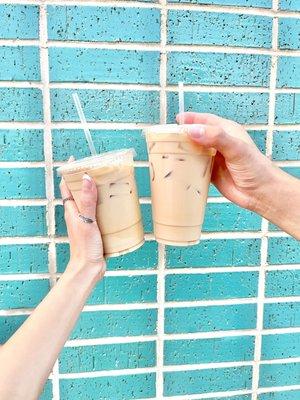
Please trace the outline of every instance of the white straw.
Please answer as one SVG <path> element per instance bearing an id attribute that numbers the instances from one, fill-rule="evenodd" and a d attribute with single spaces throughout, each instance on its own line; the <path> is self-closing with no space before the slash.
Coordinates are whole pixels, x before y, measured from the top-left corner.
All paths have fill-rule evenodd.
<path id="1" fill-rule="evenodd" d="M 178 84 L 179 102 L 179 109 L 180 117 L 179 124 L 183 124 L 184 123 L 184 119 L 183 114 L 185 109 L 184 100 L 184 87 L 183 82 L 179 82 Z"/>
<path id="2" fill-rule="evenodd" d="M 93 156 L 97 154 L 91 135 L 90 131 L 88 127 L 87 123 L 81 104 L 79 97 L 77 93 L 72 93 L 72 96 L 81 122 L 90 151 Z"/>

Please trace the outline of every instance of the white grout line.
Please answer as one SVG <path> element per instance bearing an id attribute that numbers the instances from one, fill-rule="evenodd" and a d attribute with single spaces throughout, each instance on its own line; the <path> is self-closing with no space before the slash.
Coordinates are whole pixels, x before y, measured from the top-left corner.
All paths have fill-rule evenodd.
<path id="1" fill-rule="evenodd" d="M 117 376 L 124 375 L 122 376 L 137 374 L 151 373 L 156 372 L 155 367 L 142 367 L 140 368 L 132 368 L 122 369 L 106 370 L 92 371 L 73 373 L 62 373 L 58 376 L 62 379 L 80 379 L 87 378 L 104 377 Z M 237 368 L 247 366 L 253 366 L 253 361 L 235 361 L 231 362 L 221 362 L 217 363 L 215 362 L 200 364 L 192 364 L 170 365 L 163 366 L 163 373 L 177 372 L 184 371 L 184 372 L 191 371 L 196 371 L 216 369 L 229 368 Z M 280 359 L 264 361 L 263 360 L 262 364 L 274 365 L 275 364 L 288 364 L 300 362 L 300 358 L 289 358 L 287 359 Z"/>
<path id="2" fill-rule="evenodd" d="M 159 328 L 161 327 L 163 321 L 161 317 L 163 313 L 160 311 L 165 311 L 166 308 L 189 308 L 194 307 L 198 308 L 203 307 L 216 307 L 214 306 L 224 307 L 233 305 L 252 304 L 259 302 L 259 298 L 254 297 L 250 298 L 215 299 L 205 300 L 181 301 L 161 301 L 164 299 L 160 298 L 161 292 L 165 292 L 165 286 L 161 284 L 158 290 L 158 301 L 151 303 L 137 303 L 107 304 L 84 305 L 83 312 L 114 311 L 130 311 L 137 310 L 141 311 L 143 310 L 158 309 L 158 326 L 157 331 L 159 332 L 158 336 L 163 338 L 163 332 L 161 332 Z M 264 299 L 264 304 L 291 303 L 296 303 L 300 302 L 300 296 L 288 296 L 284 297 L 271 297 Z M 17 308 L 13 309 L 0 309 L 0 316 L 19 315 L 28 315 L 32 313 L 33 309 L 31 308 Z M 157 278 L 159 282 L 164 280 L 164 274 L 160 274 L 158 270 Z M 164 307 L 161 306 L 163 302 Z"/>
<path id="3" fill-rule="evenodd" d="M 47 222 L 49 242 L 48 256 L 50 279 L 51 286 L 54 286 L 56 282 L 56 248 L 54 240 L 55 234 L 55 209 L 53 201 L 54 197 L 53 164 L 52 151 L 51 114 L 51 107 L 49 81 L 50 81 L 49 74 L 48 34 L 47 21 L 47 7 L 44 1 L 41 1 L 39 9 L 39 25 L 40 47 L 40 61 L 43 101 L 44 123 L 44 143 L 45 165 L 45 172 L 46 196 L 48 201 L 46 209 L 47 211 Z M 59 372 L 58 362 L 56 362 L 53 368 L 53 400 L 60 400 L 59 387 L 58 371 Z"/>
<path id="4" fill-rule="evenodd" d="M 160 51 L 161 47 L 159 43 L 121 42 L 122 43 L 106 42 L 97 42 L 75 41 L 58 41 L 48 40 L 48 48 L 60 47 L 58 48 L 78 48 L 123 50 L 146 51 Z M 235 54 L 266 55 L 271 56 L 276 53 L 271 49 L 231 46 L 214 45 L 180 44 L 166 44 L 166 52 L 179 52 L 202 53 L 216 53 Z M 0 39 L 0 46 L 38 46 L 39 42 L 36 40 Z M 277 56 L 296 57 L 300 55 L 300 50 L 288 49 L 290 50 L 278 50 Z"/>
<path id="5" fill-rule="evenodd" d="M 56 89 L 91 90 L 108 90 L 131 91 L 162 91 L 162 85 L 156 84 L 145 84 L 123 83 L 82 82 L 77 82 L 49 82 L 49 89 Z M 201 85 L 185 84 L 185 91 L 191 93 L 245 93 L 243 94 L 252 93 L 269 93 L 269 87 L 251 86 L 232 86 L 210 85 L 205 84 Z M 40 82 L 32 81 L 0 81 L 0 88 L 35 88 L 42 89 L 44 85 Z M 300 94 L 300 88 L 275 88 L 274 93 Z M 178 87 L 175 85 L 170 85 L 164 82 L 164 92 L 178 92 Z M 161 53 L 162 62 L 161 63 L 166 69 L 166 52 L 164 47 L 164 53 Z M 164 95 L 160 97 L 163 99 Z"/>
<path id="6" fill-rule="evenodd" d="M 164 391 L 164 343 L 165 321 L 165 276 L 164 272 L 166 267 L 166 261 L 165 246 L 162 244 L 158 244 L 158 256 L 157 291 L 157 300 L 158 304 L 157 317 L 157 330 L 156 353 L 156 399 L 163 399 Z M 159 0 L 159 4 L 161 8 L 161 13 L 160 50 L 160 123 L 164 125 L 167 121 L 167 94 L 166 90 L 167 86 L 167 56 L 166 52 L 167 34 L 167 0 Z"/>
<path id="7" fill-rule="evenodd" d="M 265 301 L 266 267 L 268 263 L 268 237 L 266 236 L 262 238 L 261 245 L 261 270 L 259 276 L 257 314 L 257 332 L 255 341 L 254 364 L 252 378 L 252 400 L 258 400 L 258 392 L 260 376 L 260 365 L 262 350 L 262 332 L 264 324 L 264 305 Z M 268 122 L 269 126 L 266 137 L 266 156 L 272 159 L 273 133 L 273 128 L 275 120 L 276 104 L 276 87 L 277 83 L 278 51 L 279 28 L 278 17 L 274 17 L 272 21 L 272 49 L 275 53 L 271 59 L 270 83 L 269 92 L 269 111 Z M 266 234 L 268 233 L 269 223 L 264 217 L 262 220 L 262 232 Z M 277 13 L 279 8 L 279 0 L 272 0 L 272 8 L 275 14 Z"/>
<path id="8" fill-rule="evenodd" d="M 202 12 L 225 13 L 252 15 L 272 17 L 276 16 L 279 17 L 296 18 L 300 16 L 300 12 L 285 10 L 275 11 L 274 9 L 255 7 L 238 6 L 216 5 L 205 5 L 186 3 L 177 4 L 167 3 L 165 7 L 167 9 L 171 9 L 185 11 L 198 11 Z M 49 0 L 44 2 L 49 5 L 73 6 L 74 5 L 80 6 L 99 7 L 109 6 L 110 7 L 116 7 L 116 2 L 107 0 L 98 1 L 94 0 Z M 140 1 L 128 0 L 118 0 L 118 7 L 157 9 L 162 9 L 163 7 L 162 3 L 152 3 Z M 38 5 L 42 4 L 43 0 L 26 0 L 26 4 Z M 22 4 L 22 1 L 18 0 L 11 0 L 10 4 Z M 7 3 L 7 0 L 0 0 L 0 4 Z"/>
<path id="9" fill-rule="evenodd" d="M 140 130 L 152 124 L 147 123 L 109 122 L 105 122 L 98 121 L 94 122 L 87 122 L 90 129 L 104 130 L 108 129 L 113 130 L 135 130 L 139 129 Z M 22 122 L 4 121 L 0 121 L 0 129 L 43 129 L 43 123 L 39 122 Z M 51 122 L 51 129 L 80 129 L 80 122 L 74 121 L 61 121 L 59 122 Z M 273 124 L 272 128 L 279 131 L 300 130 L 300 124 L 279 124 L 277 125 Z M 244 124 L 244 127 L 249 130 L 267 130 L 270 126 L 270 124 Z"/>

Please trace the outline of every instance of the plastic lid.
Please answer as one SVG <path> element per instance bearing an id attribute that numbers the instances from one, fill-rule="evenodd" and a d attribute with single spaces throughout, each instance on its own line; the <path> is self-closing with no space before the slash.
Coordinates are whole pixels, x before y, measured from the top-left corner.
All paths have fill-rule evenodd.
<path id="1" fill-rule="evenodd" d="M 143 129 L 144 133 L 147 134 L 153 134 L 151 133 L 160 134 L 158 133 L 165 134 L 172 133 L 177 134 L 181 134 L 185 133 L 185 127 L 190 126 L 190 125 L 185 124 L 181 125 L 175 124 L 159 124 L 155 125 L 152 125 Z"/>
<path id="2" fill-rule="evenodd" d="M 64 174 L 76 172 L 86 168 L 95 168 L 111 166 L 120 165 L 131 165 L 136 154 L 135 150 L 132 148 L 124 149 L 102 153 L 98 155 L 94 156 L 87 157 L 64 165 L 57 170 L 58 175 L 60 176 Z"/>

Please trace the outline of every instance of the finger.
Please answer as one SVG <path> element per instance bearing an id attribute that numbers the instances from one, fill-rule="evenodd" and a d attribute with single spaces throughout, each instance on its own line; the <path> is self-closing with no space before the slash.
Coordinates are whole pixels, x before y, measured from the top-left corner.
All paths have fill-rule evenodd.
<path id="1" fill-rule="evenodd" d="M 64 206 L 66 215 L 70 214 L 73 215 L 77 215 L 78 213 L 78 209 L 74 200 L 69 200 L 65 202 Z M 67 185 L 64 179 L 62 177 L 60 184 L 60 188 L 62 199 L 66 199 L 70 197 L 73 197 L 72 194 L 67 186 Z"/>
<path id="2" fill-rule="evenodd" d="M 80 213 L 84 216 L 93 219 L 94 221 L 96 217 L 97 197 L 97 188 L 95 183 L 89 175 L 85 174 L 84 173 L 82 180 L 82 186 L 80 200 Z"/>
<path id="3" fill-rule="evenodd" d="M 188 133 L 192 140 L 203 146 L 208 147 L 212 147 L 219 151 L 224 157 L 227 161 L 232 162 L 240 160 L 243 157 L 249 152 L 249 145 L 243 141 L 238 138 L 228 134 L 222 128 L 218 126 L 204 125 L 193 125 L 188 128 Z"/>
<path id="4" fill-rule="evenodd" d="M 176 121 L 180 124 L 183 120 L 183 123 L 188 124 L 202 124 L 217 125 L 221 123 L 223 119 L 223 118 L 213 114 L 205 113 L 186 112 L 184 113 L 178 114 L 176 117 Z"/>

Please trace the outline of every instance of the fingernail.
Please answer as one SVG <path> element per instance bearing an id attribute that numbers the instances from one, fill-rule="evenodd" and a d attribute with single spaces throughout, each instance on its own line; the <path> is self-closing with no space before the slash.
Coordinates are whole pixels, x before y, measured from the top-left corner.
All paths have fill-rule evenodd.
<path id="1" fill-rule="evenodd" d="M 88 189 L 90 189 L 92 184 L 92 180 L 90 176 L 89 175 L 85 173 L 82 178 L 83 184 L 84 187 Z"/>
<path id="2" fill-rule="evenodd" d="M 198 139 L 202 137 L 204 135 L 205 131 L 205 127 L 203 126 L 198 125 L 196 126 L 191 125 L 191 127 L 188 127 L 188 134 L 193 138 Z"/>
<path id="3" fill-rule="evenodd" d="M 68 162 L 69 164 L 69 162 L 73 162 L 75 159 L 75 157 L 73 155 L 69 157 Z"/>

